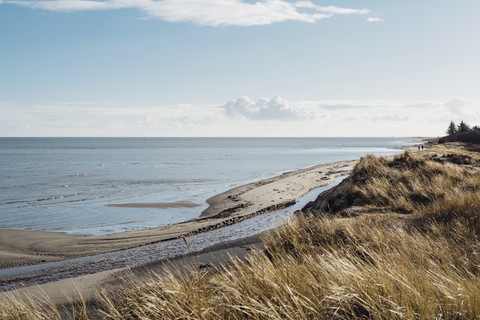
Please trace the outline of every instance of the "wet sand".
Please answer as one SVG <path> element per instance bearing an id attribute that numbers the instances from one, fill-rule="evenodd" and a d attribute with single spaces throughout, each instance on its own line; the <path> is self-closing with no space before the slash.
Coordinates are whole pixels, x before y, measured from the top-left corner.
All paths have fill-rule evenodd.
<path id="1" fill-rule="evenodd" d="M 209 206 L 198 219 L 172 225 L 140 230 L 97 236 L 82 236 L 51 232 L 14 230 L 4 229 L 0 231 L 0 268 L 6 268 L 39 263 L 56 261 L 121 250 L 174 239 L 227 226 L 260 214 L 284 208 L 294 204 L 296 200 L 314 188 L 324 186 L 334 181 L 335 177 L 350 173 L 357 161 L 356 160 L 321 165 L 285 173 L 279 176 L 235 188 L 206 200 Z"/>

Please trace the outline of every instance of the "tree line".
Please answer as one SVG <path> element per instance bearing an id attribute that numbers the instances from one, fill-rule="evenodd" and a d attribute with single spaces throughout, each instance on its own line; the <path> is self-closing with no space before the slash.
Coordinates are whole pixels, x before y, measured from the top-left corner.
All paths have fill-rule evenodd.
<path id="1" fill-rule="evenodd" d="M 476 130 L 480 130 L 479 126 L 475 126 L 471 127 L 462 120 L 461 121 L 457 126 L 454 121 L 451 121 L 446 132 L 447 135 L 452 135 L 456 133 L 469 132 L 467 131 Z"/>

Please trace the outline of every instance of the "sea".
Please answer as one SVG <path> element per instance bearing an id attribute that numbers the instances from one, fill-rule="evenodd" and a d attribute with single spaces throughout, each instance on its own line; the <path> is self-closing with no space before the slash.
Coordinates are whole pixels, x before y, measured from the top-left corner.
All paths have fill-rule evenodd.
<path id="1" fill-rule="evenodd" d="M 275 176 L 290 171 L 324 163 L 355 159 L 370 154 L 381 156 L 403 152 L 395 147 L 404 146 L 414 143 L 413 138 L 0 138 L 0 229 L 40 230 L 85 235 L 98 235 L 161 226 L 195 219 L 207 208 L 206 199 L 237 186 Z M 187 202 L 199 205 L 195 207 L 157 208 L 111 207 L 107 205 L 137 203 L 171 203 Z"/>

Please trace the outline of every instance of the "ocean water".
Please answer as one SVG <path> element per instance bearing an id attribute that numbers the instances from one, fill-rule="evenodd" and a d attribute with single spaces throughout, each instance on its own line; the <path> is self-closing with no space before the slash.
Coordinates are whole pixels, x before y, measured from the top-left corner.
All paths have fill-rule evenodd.
<path id="1" fill-rule="evenodd" d="M 208 206 L 205 202 L 209 197 L 240 185 L 280 174 L 284 172 L 328 162 L 356 159 L 367 154 L 386 155 L 401 152 L 391 148 L 411 144 L 411 138 L 0 138 L 0 229 L 41 230 L 91 235 L 111 233 L 165 225 L 195 219 Z M 180 201 L 192 202 L 201 205 L 194 208 L 130 208 L 108 207 L 109 204 L 130 203 L 168 203 Z"/>

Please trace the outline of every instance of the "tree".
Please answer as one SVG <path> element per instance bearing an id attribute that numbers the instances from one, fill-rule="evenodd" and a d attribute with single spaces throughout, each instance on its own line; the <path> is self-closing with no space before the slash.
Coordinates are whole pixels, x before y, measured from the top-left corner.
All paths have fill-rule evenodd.
<path id="1" fill-rule="evenodd" d="M 452 121 L 451 121 L 449 126 L 446 132 L 448 136 L 449 135 L 452 135 L 456 133 L 457 132 L 457 128 L 454 122 Z"/>
<path id="2" fill-rule="evenodd" d="M 457 128 L 457 132 L 466 132 L 471 130 L 470 126 L 469 126 L 462 120 L 458 126 Z"/>

